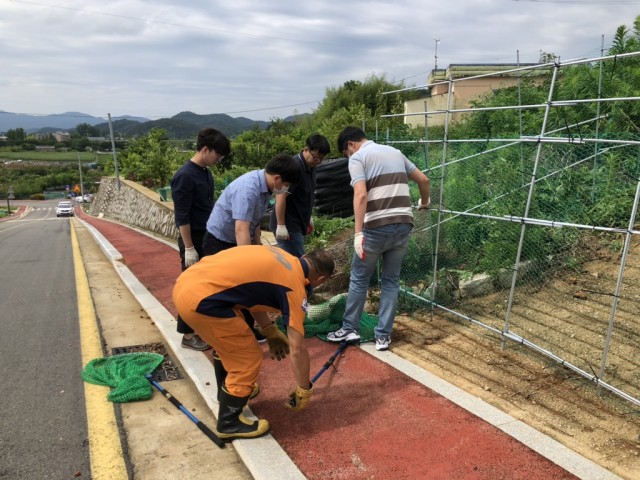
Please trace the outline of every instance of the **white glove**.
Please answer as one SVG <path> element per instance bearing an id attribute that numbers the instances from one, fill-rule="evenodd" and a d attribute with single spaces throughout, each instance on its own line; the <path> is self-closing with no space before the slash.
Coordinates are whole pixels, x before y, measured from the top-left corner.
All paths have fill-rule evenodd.
<path id="1" fill-rule="evenodd" d="M 289 238 L 289 234 L 286 225 L 277 225 L 276 234 L 276 236 L 275 234 L 277 240 L 288 240 Z"/>
<path id="2" fill-rule="evenodd" d="M 188 247 L 190 248 L 185 248 L 185 265 L 187 268 L 193 265 L 198 262 L 199 258 L 199 256 L 195 248 L 196 247 Z"/>
<path id="3" fill-rule="evenodd" d="M 429 208 L 430 206 L 431 201 L 430 198 L 428 198 L 426 204 L 420 203 L 418 207 L 418 210 L 424 210 Z"/>
<path id="4" fill-rule="evenodd" d="M 361 232 L 355 234 L 354 239 L 354 249 L 356 253 L 361 260 L 364 260 L 365 256 L 364 246 L 365 240 L 364 234 Z"/>

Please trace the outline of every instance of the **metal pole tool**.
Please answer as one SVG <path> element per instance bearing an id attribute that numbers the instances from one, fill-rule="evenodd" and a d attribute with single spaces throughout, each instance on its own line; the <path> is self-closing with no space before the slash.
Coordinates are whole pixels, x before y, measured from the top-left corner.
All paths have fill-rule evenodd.
<path id="1" fill-rule="evenodd" d="M 153 380 L 151 375 L 146 375 L 147 379 L 151 382 L 153 386 L 157 388 L 162 394 L 166 398 L 177 408 L 185 414 L 189 419 L 195 423 L 198 428 L 220 448 L 224 448 L 225 442 L 203 423 L 200 421 L 192 414 L 171 394 L 157 382 Z"/>

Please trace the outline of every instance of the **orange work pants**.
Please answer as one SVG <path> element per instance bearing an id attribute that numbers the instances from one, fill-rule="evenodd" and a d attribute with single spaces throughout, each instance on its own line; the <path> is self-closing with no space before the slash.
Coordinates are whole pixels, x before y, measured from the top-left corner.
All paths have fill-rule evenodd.
<path id="1" fill-rule="evenodd" d="M 234 309 L 236 316 L 232 318 L 225 318 L 213 317 L 198 313 L 190 309 L 181 309 L 180 298 L 174 297 L 174 301 L 183 320 L 205 341 L 214 348 L 228 374 L 225 382 L 227 391 L 233 396 L 242 397 L 248 397 L 252 392 L 258 377 L 263 357 L 263 353 L 253 333 L 247 324 L 240 309 Z"/>

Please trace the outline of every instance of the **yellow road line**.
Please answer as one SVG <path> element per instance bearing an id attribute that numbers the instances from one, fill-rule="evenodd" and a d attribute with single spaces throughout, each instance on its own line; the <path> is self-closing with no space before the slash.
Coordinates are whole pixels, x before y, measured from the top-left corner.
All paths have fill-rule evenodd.
<path id="1" fill-rule="evenodd" d="M 128 480 L 128 475 L 123 454 L 118 427 L 113 406 L 106 398 L 109 387 L 99 386 L 84 382 L 86 408 L 91 469 L 91 476 L 93 480 Z M 74 262 L 81 344 L 82 364 L 86 365 L 91 359 L 103 357 L 99 331 L 95 312 L 92 301 L 88 281 L 81 254 L 74 224 L 70 221 Z"/>

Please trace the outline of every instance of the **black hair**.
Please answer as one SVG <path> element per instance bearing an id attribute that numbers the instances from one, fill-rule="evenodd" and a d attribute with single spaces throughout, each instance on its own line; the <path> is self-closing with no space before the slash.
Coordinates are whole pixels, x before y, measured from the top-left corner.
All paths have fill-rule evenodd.
<path id="1" fill-rule="evenodd" d="M 213 128 L 205 127 L 198 132 L 196 148 L 199 151 L 206 147 L 223 156 L 227 156 L 231 151 L 231 147 L 229 139 L 221 132 Z"/>
<path id="2" fill-rule="evenodd" d="M 329 277 L 333 274 L 335 267 L 335 263 L 333 258 L 326 250 L 322 249 L 318 249 L 310 252 L 304 255 L 304 257 L 307 261 L 313 265 L 317 273 L 321 276 L 325 276 Z"/>
<path id="3" fill-rule="evenodd" d="M 353 126 L 345 127 L 339 135 L 337 143 L 338 150 L 341 154 L 347 147 L 347 143 L 350 141 L 358 142 L 362 140 L 366 139 L 366 135 L 363 130 L 357 127 Z"/>
<path id="4" fill-rule="evenodd" d="M 323 155 L 327 155 L 330 151 L 330 146 L 329 142 L 326 137 L 318 134 L 314 134 L 306 139 L 306 146 L 309 151 L 318 151 L 319 154 Z"/>
<path id="5" fill-rule="evenodd" d="M 281 175 L 282 181 L 296 186 L 299 182 L 300 176 L 300 168 L 297 161 L 290 155 L 283 153 L 281 153 L 274 156 L 266 165 L 265 170 L 267 174 L 276 175 Z"/>

